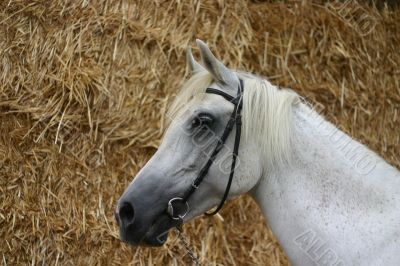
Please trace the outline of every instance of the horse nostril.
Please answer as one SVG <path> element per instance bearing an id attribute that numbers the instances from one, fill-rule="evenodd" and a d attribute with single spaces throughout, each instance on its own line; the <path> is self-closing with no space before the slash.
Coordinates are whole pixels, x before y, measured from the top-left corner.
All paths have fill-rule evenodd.
<path id="1" fill-rule="evenodd" d="M 134 209 L 132 205 L 128 202 L 126 202 L 122 204 L 119 210 L 119 217 L 122 223 L 126 225 L 133 223 L 134 219 Z"/>

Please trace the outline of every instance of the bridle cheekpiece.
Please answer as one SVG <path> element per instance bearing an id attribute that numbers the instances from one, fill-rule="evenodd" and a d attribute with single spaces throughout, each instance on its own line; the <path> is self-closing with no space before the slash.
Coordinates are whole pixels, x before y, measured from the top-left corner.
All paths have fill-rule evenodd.
<path id="1" fill-rule="evenodd" d="M 230 133 L 236 125 L 236 130 L 234 146 L 232 156 L 232 160 L 228 182 L 223 196 L 219 204 L 216 209 L 209 213 L 207 211 L 206 215 L 213 215 L 217 214 L 224 204 L 229 194 L 236 166 L 236 160 L 238 156 L 238 152 L 241 134 L 241 127 L 242 123 L 241 116 L 241 112 L 243 104 L 243 82 L 240 78 L 236 98 L 220 90 L 212 88 L 207 88 L 205 93 L 209 93 L 219 95 L 223 97 L 234 105 L 234 109 L 226 126 L 223 133 L 219 139 L 215 148 L 207 161 L 200 171 L 196 179 L 195 179 L 182 197 L 176 197 L 171 199 L 168 203 L 167 212 L 173 220 L 179 220 L 183 220 L 183 219 L 189 211 L 188 199 L 196 190 L 204 179 L 219 152 L 223 147 Z M 174 209 L 174 203 L 185 207 L 181 214 Z"/>

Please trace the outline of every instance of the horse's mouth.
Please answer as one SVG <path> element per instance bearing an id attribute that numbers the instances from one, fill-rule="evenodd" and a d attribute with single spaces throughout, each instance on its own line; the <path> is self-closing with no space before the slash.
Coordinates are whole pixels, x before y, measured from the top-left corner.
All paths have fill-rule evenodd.
<path id="1" fill-rule="evenodd" d="M 170 229 L 177 226 L 179 226 L 183 223 L 179 220 L 175 220 L 171 219 L 169 215 L 165 214 L 162 214 L 149 228 L 143 235 L 143 236 L 138 239 L 137 235 L 132 235 L 132 233 L 126 232 L 126 235 L 124 237 L 121 233 L 121 239 L 127 243 L 136 246 L 146 246 L 159 247 L 163 245 L 167 241 L 169 232 Z"/>

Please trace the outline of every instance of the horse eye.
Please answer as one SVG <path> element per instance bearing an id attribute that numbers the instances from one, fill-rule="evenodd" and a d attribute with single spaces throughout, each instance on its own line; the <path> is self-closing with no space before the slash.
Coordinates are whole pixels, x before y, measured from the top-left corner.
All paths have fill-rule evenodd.
<path id="1" fill-rule="evenodd" d="M 192 128 L 197 128 L 211 125 L 212 121 L 213 123 L 213 118 L 210 116 L 206 114 L 201 114 L 197 116 L 192 120 L 191 125 Z"/>

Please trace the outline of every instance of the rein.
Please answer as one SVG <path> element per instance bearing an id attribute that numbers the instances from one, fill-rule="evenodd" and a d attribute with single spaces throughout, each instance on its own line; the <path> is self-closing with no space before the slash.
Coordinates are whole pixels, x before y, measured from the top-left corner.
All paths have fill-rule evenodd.
<path id="1" fill-rule="evenodd" d="M 236 126 L 236 130 L 234 146 L 232 156 L 232 160 L 229 178 L 224 194 L 219 204 L 215 210 L 211 212 L 204 213 L 209 216 L 217 214 L 224 204 L 229 194 L 235 170 L 241 134 L 241 126 L 242 124 L 241 113 L 243 102 L 243 82 L 240 78 L 237 92 L 237 96 L 233 97 L 225 92 L 212 88 L 207 88 L 205 93 L 209 93 L 219 95 L 223 97 L 234 105 L 234 109 L 226 126 L 222 135 L 218 140 L 218 142 L 210 157 L 200 171 L 198 176 L 184 194 L 183 197 L 176 197 L 171 199 L 168 203 L 167 212 L 173 220 L 182 220 L 189 211 L 189 207 L 188 200 L 192 194 L 196 191 L 208 172 L 216 157 L 224 145 L 228 137 L 234 126 Z M 185 209 L 183 213 L 178 213 L 174 208 L 174 204 L 179 204 L 179 203 L 184 205 Z"/>

